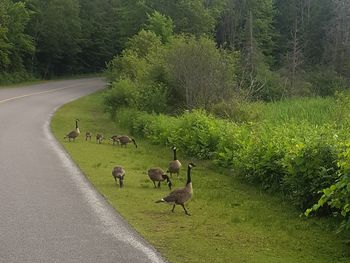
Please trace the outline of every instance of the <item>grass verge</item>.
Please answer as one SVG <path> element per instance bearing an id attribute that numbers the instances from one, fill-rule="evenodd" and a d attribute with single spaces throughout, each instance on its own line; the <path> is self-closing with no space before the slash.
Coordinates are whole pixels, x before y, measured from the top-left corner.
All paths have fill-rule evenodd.
<path id="1" fill-rule="evenodd" d="M 154 188 L 146 173 L 147 169 L 153 166 L 166 167 L 172 156 L 171 150 L 164 147 L 151 145 L 147 141 L 136 138 L 139 146 L 136 150 L 131 144 L 126 148 L 114 147 L 107 140 L 98 145 L 94 140 L 85 142 L 84 131 L 101 132 L 107 137 L 116 134 L 126 133 L 120 127 L 116 127 L 103 112 L 101 91 L 68 104 L 59 109 L 54 116 L 51 124 L 53 132 L 88 178 L 97 189 L 122 216 L 143 236 L 151 243 L 171 262 L 270 262 L 350 262 L 350 247 L 342 242 L 342 238 L 334 233 L 335 224 L 329 219 L 322 218 L 304 219 L 287 203 L 282 202 L 279 198 L 268 195 L 253 187 L 242 184 L 227 171 L 213 166 L 208 162 L 197 161 L 193 173 L 194 198 L 186 205 L 192 216 L 185 216 L 181 207 L 177 207 L 172 214 L 170 206 L 153 202 L 169 192 L 165 183 L 159 190 Z M 111 173 L 112 168 L 117 165 L 122 165 L 126 169 L 125 188 L 120 190 L 115 183 Z M 74 128 L 74 121 L 77 117 L 81 120 L 80 127 L 82 134 L 75 142 L 67 142 L 62 138 L 66 133 Z M 183 169 L 180 180 L 173 178 L 175 188 L 184 186 L 185 169 Z M 187 164 L 179 149 L 178 156 L 183 164 Z"/>

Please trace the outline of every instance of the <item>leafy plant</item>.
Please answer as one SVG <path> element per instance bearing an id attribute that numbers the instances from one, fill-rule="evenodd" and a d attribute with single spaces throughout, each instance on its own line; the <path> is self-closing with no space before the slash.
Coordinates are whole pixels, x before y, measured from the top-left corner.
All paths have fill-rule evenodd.
<path id="1" fill-rule="evenodd" d="M 307 209 L 305 213 L 307 216 L 314 212 L 319 210 L 326 205 L 327 205 L 334 209 L 334 214 L 343 218 L 343 220 L 339 228 L 339 231 L 342 231 L 346 229 L 350 229 L 350 142 L 348 142 L 343 145 L 344 149 L 339 155 L 340 159 L 338 163 L 339 168 L 337 180 L 334 184 L 327 188 L 323 189 L 321 193 L 322 195 L 317 204 L 316 204 L 311 208 Z"/>
<path id="2" fill-rule="evenodd" d="M 110 87 L 104 94 L 104 100 L 105 110 L 111 114 L 112 118 L 116 117 L 116 112 L 119 108 L 127 106 L 134 106 L 137 98 L 137 96 L 136 91 L 137 93 L 136 87 L 134 83 L 128 79 L 122 79 L 112 83 Z"/>

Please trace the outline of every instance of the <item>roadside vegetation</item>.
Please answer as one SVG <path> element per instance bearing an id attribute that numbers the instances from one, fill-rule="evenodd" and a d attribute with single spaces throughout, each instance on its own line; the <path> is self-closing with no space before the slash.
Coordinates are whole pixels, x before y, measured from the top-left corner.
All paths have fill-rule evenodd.
<path id="1" fill-rule="evenodd" d="M 188 156 L 186 143 L 179 145 L 178 157 L 184 165 L 189 161 L 193 161 L 198 165 L 193 170 L 194 198 L 186 205 L 192 216 L 186 216 L 181 208 L 177 207 L 172 214 L 170 206 L 153 203 L 170 192 L 165 183 L 157 190 L 147 176 L 147 170 L 154 165 L 165 168 L 172 157 L 171 145 L 165 146 L 166 141 L 149 134 L 144 139 L 135 134 L 143 135 L 143 131 L 152 131 L 144 125 L 139 125 L 133 130 L 138 146 L 137 150 L 132 144 L 125 148 L 114 146 L 106 139 L 101 145 L 93 141 L 85 141 L 84 132 L 103 133 L 106 138 L 114 134 L 130 134 L 127 128 L 143 121 L 151 126 L 153 124 L 137 115 L 133 122 L 129 110 L 122 111 L 117 115 L 118 122 L 111 121 L 103 106 L 104 94 L 100 92 L 63 106 L 55 115 L 52 121 L 52 128 L 56 137 L 62 144 L 95 187 L 125 218 L 171 262 L 298 262 L 350 262 L 349 246 L 343 241 L 347 239 L 345 234 L 336 234 L 337 222 L 334 218 L 307 218 L 300 216 L 300 211 L 293 206 L 288 198 L 283 198 L 278 194 L 272 195 L 255 186 L 251 186 L 241 181 L 234 170 L 221 168 L 210 161 L 200 160 L 198 156 Z M 126 170 L 124 186 L 121 190 L 112 177 L 112 168 L 117 165 L 122 165 Z M 79 116 L 81 135 L 73 143 L 63 139 L 64 135 L 74 128 L 74 120 Z M 188 123 L 201 117 L 201 122 L 194 123 L 193 128 L 200 129 L 199 124 L 209 117 L 200 112 L 194 112 L 180 118 Z M 174 188 L 182 187 L 185 183 L 185 170 L 182 170 L 180 179 L 173 178 Z M 173 123 L 174 119 L 163 116 L 163 127 Z"/>
<path id="2" fill-rule="evenodd" d="M 292 204 L 308 215 L 333 215 L 343 219 L 339 231 L 350 229 L 350 180 L 347 167 L 348 137 L 350 102 L 349 94 L 339 86 L 333 97 L 296 98 L 269 103 L 259 100 L 253 100 L 249 90 L 240 88 L 240 74 L 236 74 L 240 63 L 236 53 L 215 46 L 215 42 L 204 36 L 197 38 L 192 36 L 178 35 L 166 36 L 167 42 L 162 42 L 163 37 L 150 30 L 142 30 L 130 39 L 121 55 L 116 57 L 108 64 L 107 73 L 109 81 L 109 87 L 104 95 L 105 109 L 120 126 L 127 129 L 131 134 L 148 138 L 154 143 L 162 145 L 166 141 L 182 148 L 186 155 L 205 160 L 210 159 L 220 166 L 233 169 L 236 175 L 246 182 L 257 185 L 267 191 L 274 193 L 278 192 Z M 156 13 L 148 19 L 148 25 L 158 24 L 171 27 L 171 20 Z"/>

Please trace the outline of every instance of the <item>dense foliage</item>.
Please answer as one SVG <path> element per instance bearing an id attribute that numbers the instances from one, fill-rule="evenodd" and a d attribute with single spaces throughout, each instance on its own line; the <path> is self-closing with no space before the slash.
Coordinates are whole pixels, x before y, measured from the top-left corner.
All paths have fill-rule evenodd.
<path id="1" fill-rule="evenodd" d="M 162 43 L 168 43 L 172 35 L 185 34 L 200 37 L 205 34 L 208 39 L 214 39 L 216 45 L 234 52 L 238 60 L 235 70 L 235 87 L 243 93 L 245 98 L 275 100 L 286 96 L 319 94 L 323 96 L 332 95 L 336 91 L 348 87 L 350 72 L 350 44 L 348 35 L 350 31 L 350 5 L 348 1 L 322 0 L 313 1 L 307 0 L 298 1 L 262 0 L 257 1 L 245 0 L 216 0 L 208 1 L 198 0 L 176 1 L 148 0 L 143 1 L 129 0 L 21 0 L 3 0 L 0 6 L 0 57 L 1 75 L 9 77 L 30 74 L 45 77 L 56 75 L 100 71 L 115 56 L 121 54 L 130 39 L 142 29 L 153 31 L 161 38 Z M 202 65 L 201 70 L 205 69 L 199 79 L 209 76 L 206 71 L 211 70 L 212 64 Z M 207 59 L 214 62 L 218 55 L 208 52 Z M 207 49 L 206 44 L 202 42 L 202 48 Z"/>
<path id="2" fill-rule="evenodd" d="M 32 56 L 35 50 L 35 48 L 32 37 L 25 32 L 25 28 L 30 18 L 29 12 L 26 8 L 24 3 L 20 2 L 16 3 L 10 0 L 2 0 L 0 4 L 0 82 L 11 82 L 15 79 L 23 80 L 23 79 L 27 78 L 27 70 Z"/>
<path id="3" fill-rule="evenodd" d="M 344 219 L 341 225 L 339 230 L 350 229 L 350 164 L 350 142 L 343 143 L 343 151 L 339 154 L 338 169 L 338 175 L 335 183 L 327 188 L 323 189 L 322 194 L 323 194 L 317 204 L 316 204 L 311 208 L 306 211 L 306 215 L 308 215 L 312 212 L 318 211 L 324 207 L 329 206 L 336 210 L 335 214 L 342 217 Z"/>
<path id="4" fill-rule="evenodd" d="M 347 141 L 347 130 L 350 126 L 346 123 L 334 123 L 334 116 L 346 110 L 349 106 L 346 99 L 338 103 L 338 108 L 334 107 L 325 114 L 325 105 L 337 102 L 333 100 L 319 98 L 313 102 L 314 114 L 296 116 L 300 109 L 307 109 L 307 104 L 301 100 L 263 105 L 259 105 L 260 116 L 254 116 L 254 122 L 248 114 L 243 122 L 239 124 L 233 122 L 217 119 L 203 110 L 195 110 L 184 113 L 178 117 L 172 117 L 160 114 L 151 114 L 131 109 L 119 108 L 116 120 L 120 125 L 128 129 L 134 135 L 148 138 L 151 142 L 158 144 L 177 145 L 182 154 L 199 159 L 211 159 L 215 163 L 220 166 L 232 169 L 234 175 L 249 183 L 260 185 L 262 189 L 279 194 L 302 211 L 310 207 L 319 214 L 327 214 L 331 213 L 344 217 L 343 228 L 349 227 L 349 145 Z M 294 112 L 289 109 L 294 105 L 299 107 L 294 107 Z M 342 93 L 341 97 L 350 97 Z"/>
<path id="5" fill-rule="evenodd" d="M 111 84 L 111 91 L 107 92 L 107 98 L 110 92 L 125 94 L 119 96 L 127 96 L 123 100 L 129 102 L 128 106 L 135 106 L 139 109 L 151 112 L 166 112 L 180 107 L 191 108 L 202 107 L 208 109 L 212 104 L 233 96 L 235 89 L 234 80 L 235 76 L 236 54 L 222 49 L 217 49 L 214 41 L 204 36 L 198 38 L 183 35 L 169 36 L 167 43 L 162 43 L 162 37 L 149 30 L 142 30 L 127 42 L 127 47 L 120 56 L 115 57 L 108 65 L 108 74 Z M 126 88 L 120 83 L 130 82 L 136 89 L 129 89 L 128 93 L 122 92 Z M 113 113 L 120 105 L 116 99 L 114 107 L 109 109 Z M 111 97 L 105 99 L 111 102 Z"/>

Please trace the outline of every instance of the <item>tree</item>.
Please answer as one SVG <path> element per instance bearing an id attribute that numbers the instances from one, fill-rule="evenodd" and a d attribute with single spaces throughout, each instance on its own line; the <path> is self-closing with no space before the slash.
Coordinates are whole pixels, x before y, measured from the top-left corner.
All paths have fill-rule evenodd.
<path id="1" fill-rule="evenodd" d="M 327 27 L 326 40 L 327 38 L 327 48 L 325 54 L 326 60 L 332 68 L 334 70 L 350 78 L 350 16 L 350 2 L 345 0 L 331 0 L 333 8 L 332 16 Z"/>
<path id="2" fill-rule="evenodd" d="M 235 84 L 234 73 L 236 58 L 233 53 L 224 52 L 216 48 L 214 41 L 206 37 L 201 37 L 197 40 L 193 37 L 178 36 L 173 41 L 169 47 L 168 53 L 166 56 L 166 66 L 172 89 L 173 102 L 182 105 L 189 109 L 201 107 L 208 109 L 214 103 L 229 97 L 234 93 Z"/>
<path id="3" fill-rule="evenodd" d="M 154 32 L 155 33 L 159 36 L 161 37 L 163 43 L 169 42 L 173 34 L 174 27 L 172 19 L 163 15 L 157 11 L 153 11 L 152 15 L 148 15 L 148 22 L 146 26 L 147 29 Z"/>
<path id="4" fill-rule="evenodd" d="M 276 13 L 273 0 L 262 0 L 256 1 L 246 0 L 242 1 L 234 0 L 227 0 L 221 15 L 221 20 L 217 27 L 216 39 L 219 45 L 228 49 L 238 51 L 241 53 L 240 65 L 237 72 L 239 88 L 246 98 L 267 98 L 266 91 L 273 90 L 277 90 L 276 85 L 280 86 L 278 74 L 272 74 L 270 67 L 274 65 L 273 55 L 273 51 L 276 34 L 274 31 L 273 21 Z M 273 99 L 279 92 L 274 91 Z M 269 87 L 266 85 L 275 85 Z"/>
<path id="5" fill-rule="evenodd" d="M 82 71 L 87 72 L 93 72 L 102 70 L 105 66 L 106 62 L 110 60 L 115 55 L 121 52 L 122 48 L 122 44 L 118 40 L 118 20 L 115 1 L 103 0 L 80 0 L 81 39 L 80 44 L 81 51 L 79 54 L 79 64 Z"/>
<path id="6" fill-rule="evenodd" d="M 28 0 L 29 3 L 35 15 L 31 21 L 32 26 L 31 33 L 35 38 L 37 48 L 36 57 L 39 70 L 45 78 L 53 73 L 58 75 L 77 72 L 77 57 L 81 49 L 80 48 L 79 44 L 81 40 L 81 25 L 79 15 L 79 4 L 78 0 Z"/>
<path id="7" fill-rule="evenodd" d="M 26 70 L 26 65 L 28 65 L 28 59 L 35 49 L 32 38 L 27 34 L 25 33 L 25 29 L 30 17 L 28 10 L 23 2 L 14 3 L 9 0 L 3 0 L 0 4 L 0 69 L 5 72 L 21 72 Z"/>
<path id="8" fill-rule="evenodd" d="M 209 8 L 211 6 L 205 4 L 205 1 L 201 0 L 180 0 L 176 1 L 160 0 L 146 0 L 148 6 L 155 10 L 156 10 L 165 15 L 171 17 L 174 23 L 174 29 L 175 33 L 186 33 L 193 34 L 198 36 L 204 34 L 212 35 L 214 31 L 215 23 L 215 18 L 213 14 Z"/>
<path id="9" fill-rule="evenodd" d="M 0 2 L 0 67 L 1 71 L 5 71 L 10 63 L 11 63 L 10 60 L 9 56 L 11 45 L 8 40 L 7 38 L 8 30 L 8 23 L 9 25 L 8 18 L 8 12 L 10 1 L 9 0 Z"/>

